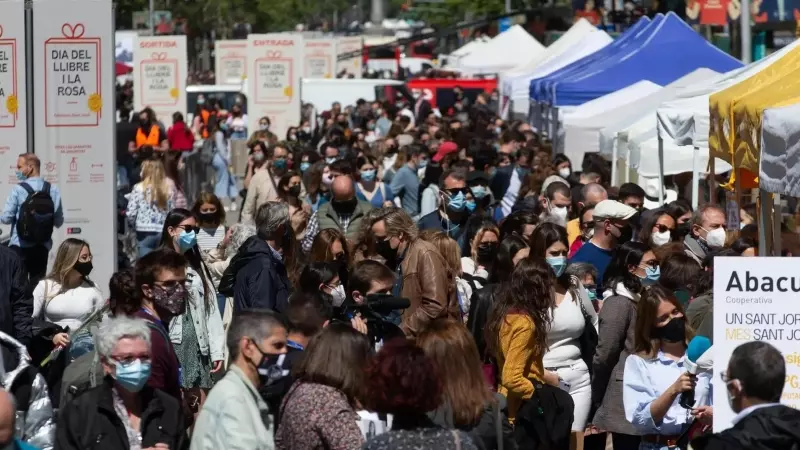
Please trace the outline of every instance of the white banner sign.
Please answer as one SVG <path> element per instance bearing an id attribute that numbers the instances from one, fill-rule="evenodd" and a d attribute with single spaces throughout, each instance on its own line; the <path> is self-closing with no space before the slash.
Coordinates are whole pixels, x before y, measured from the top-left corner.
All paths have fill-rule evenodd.
<path id="1" fill-rule="evenodd" d="M 349 37 L 339 37 L 337 43 L 337 55 L 345 54 L 353 52 L 359 52 L 358 56 L 337 62 L 337 75 L 343 71 L 354 76 L 356 78 L 362 78 L 362 68 L 363 60 L 361 54 L 363 50 L 363 38 L 360 36 L 353 36 Z"/>
<path id="2" fill-rule="evenodd" d="M 786 357 L 786 378 L 781 402 L 789 406 L 800 409 L 800 303 L 797 298 L 800 291 L 800 259 L 788 257 L 764 257 L 752 258 L 730 257 L 717 257 L 714 261 L 713 319 L 714 349 L 714 432 L 719 432 L 730 427 L 734 414 L 726 400 L 727 389 L 719 374 L 727 370 L 729 360 L 735 348 L 749 341 L 766 341 L 775 346 Z"/>
<path id="3" fill-rule="evenodd" d="M 332 38 L 319 38 L 315 39 L 304 39 L 305 50 L 304 65 L 304 78 L 315 79 L 323 78 L 327 79 L 335 77 L 336 59 L 336 41 Z"/>
<path id="4" fill-rule="evenodd" d="M 113 149 L 115 125 L 114 40 L 112 0 L 34 0 L 34 48 L 33 52 L 35 105 L 35 152 L 41 160 L 43 178 L 60 189 L 64 215 L 64 225 L 54 233 L 50 262 L 51 266 L 61 242 L 70 236 L 89 242 L 94 258 L 94 270 L 91 277 L 106 294 L 109 278 L 117 266 L 115 155 Z"/>
<path id="5" fill-rule="evenodd" d="M 25 55 L 24 2 L 15 0 L 0 0 L 0 198 L 3 202 L 8 197 L 13 186 L 18 182 L 15 175 L 18 154 L 27 153 Z M 10 236 L 10 226 L 0 224 L 0 241 Z"/>
<path id="6" fill-rule="evenodd" d="M 187 67 L 186 36 L 161 36 L 151 37 L 139 36 L 134 46 L 134 109 L 139 112 L 146 107 L 152 108 L 155 112 L 158 119 L 167 127 L 171 125 L 173 112 L 181 112 L 186 118 L 187 110 L 186 87 Z"/>
<path id="7" fill-rule="evenodd" d="M 247 57 L 247 40 L 217 40 L 215 43 L 215 77 L 218 84 L 241 84 L 246 77 Z"/>
<path id="8" fill-rule="evenodd" d="M 304 70 L 303 58 L 304 54 L 303 39 L 299 34 L 280 34 L 248 35 L 248 63 L 250 67 L 247 81 L 249 129 L 255 130 L 261 117 L 268 117 L 271 122 L 270 131 L 283 139 L 288 128 L 292 126 L 298 126 L 300 121 L 300 80 Z"/>

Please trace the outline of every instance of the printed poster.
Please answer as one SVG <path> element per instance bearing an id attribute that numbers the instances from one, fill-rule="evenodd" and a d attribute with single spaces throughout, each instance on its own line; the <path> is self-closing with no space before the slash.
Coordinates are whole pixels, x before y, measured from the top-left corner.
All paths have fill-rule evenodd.
<path id="1" fill-rule="evenodd" d="M 736 347 L 750 341 L 767 341 L 783 353 L 786 364 L 786 376 L 781 403 L 800 409 L 800 303 L 797 299 L 800 288 L 800 259 L 788 257 L 758 257 L 745 260 L 739 257 L 716 257 L 714 264 L 713 316 L 714 398 L 714 432 L 717 433 L 730 427 L 735 414 L 726 400 L 726 386 L 718 374 L 726 371 L 732 353 Z"/>
<path id="2" fill-rule="evenodd" d="M 235 84 L 240 85 L 246 77 L 247 57 L 247 40 L 217 40 L 215 43 L 215 76 L 218 84 Z"/>
<path id="3" fill-rule="evenodd" d="M 281 139 L 285 137 L 287 129 L 292 126 L 298 126 L 300 121 L 300 80 L 304 70 L 304 49 L 302 36 L 296 34 L 285 33 L 281 34 L 252 34 L 248 36 L 248 53 L 247 58 L 250 68 L 247 80 L 249 129 L 255 130 L 261 117 L 269 117 L 272 124 L 270 130 Z"/>
<path id="4" fill-rule="evenodd" d="M 115 152 L 108 149 L 115 138 L 115 77 L 114 68 L 115 46 L 111 0 L 34 0 L 33 5 L 33 48 L 35 106 L 35 152 L 41 160 L 42 177 L 60 189 L 65 224 L 55 231 L 49 265 L 53 263 L 59 245 L 66 238 L 78 238 L 88 242 L 93 254 L 94 270 L 90 277 L 107 296 L 108 281 L 117 266 Z"/>
<path id="5" fill-rule="evenodd" d="M 358 52 L 358 56 L 339 61 L 337 63 L 337 76 L 344 72 L 347 75 L 352 75 L 356 78 L 362 78 L 362 68 L 363 60 L 361 54 L 363 50 L 363 40 L 362 36 L 351 36 L 347 37 L 339 37 L 337 40 L 337 54 L 342 55 L 354 52 Z"/>
<path id="6" fill-rule="evenodd" d="M 186 36 L 159 36 L 153 37 L 139 36 L 134 45 L 134 109 L 139 112 L 146 107 L 152 108 L 155 112 L 158 119 L 167 128 L 171 125 L 173 112 L 181 112 L 186 118 L 187 112 L 186 85 L 187 67 Z"/>
<path id="7" fill-rule="evenodd" d="M 335 77 L 336 59 L 336 41 L 332 38 L 319 38 L 315 39 L 304 39 L 305 52 L 304 61 L 304 73 L 303 78 L 316 79 L 329 79 Z"/>
<path id="8" fill-rule="evenodd" d="M 18 182 L 15 173 L 18 155 L 27 152 L 25 55 L 24 2 L 12 0 L 0 0 L 0 200 L 5 201 L 14 185 Z M 10 225 L 0 225 L 0 242 L 5 241 L 10 235 Z"/>

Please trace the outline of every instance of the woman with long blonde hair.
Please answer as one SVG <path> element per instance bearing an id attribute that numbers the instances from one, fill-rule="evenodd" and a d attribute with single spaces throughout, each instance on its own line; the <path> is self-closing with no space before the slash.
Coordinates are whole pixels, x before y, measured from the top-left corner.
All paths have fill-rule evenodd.
<path id="1" fill-rule="evenodd" d="M 33 293 L 33 318 L 57 325 L 59 330 L 51 339 L 54 346 L 66 347 L 71 344 L 68 333 L 76 330 L 90 314 L 103 306 L 104 302 L 102 294 L 89 277 L 92 270 L 92 254 L 88 244 L 81 239 L 67 238 L 58 248 L 52 271 L 38 283 Z M 71 356 L 77 357 L 93 348 L 90 335 L 83 332 L 72 345 L 70 352 Z"/>
<path id="2" fill-rule="evenodd" d="M 156 248 L 159 244 L 161 233 L 167 213 L 175 207 L 175 190 L 165 175 L 165 171 L 162 161 L 155 159 L 143 161 L 141 173 L 141 181 L 135 185 L 129 196 L 126 214 L 129 222 L 135 228 L 137 240 L 138 257 L 141 258 Z"/>

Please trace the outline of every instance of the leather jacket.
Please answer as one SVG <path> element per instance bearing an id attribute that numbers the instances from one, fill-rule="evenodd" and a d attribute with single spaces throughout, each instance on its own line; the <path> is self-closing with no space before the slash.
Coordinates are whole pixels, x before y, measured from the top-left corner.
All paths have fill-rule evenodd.
<path id="1" fill-rule="evenodd" d="M 411 306 L 403 312 L 401 328 L 408 337 L 414 337 L 425 328 L 427 324 L 435 319 L 446 317 L 458 319 L 460 315 L 456 290 L 455 279 L 447 273 L 445 260 L 434 245 L 420 239 L 416 239 L 410 243 L 401 262 L 402 278 L 402 291 L 401 296 L 410 300 Z"/>

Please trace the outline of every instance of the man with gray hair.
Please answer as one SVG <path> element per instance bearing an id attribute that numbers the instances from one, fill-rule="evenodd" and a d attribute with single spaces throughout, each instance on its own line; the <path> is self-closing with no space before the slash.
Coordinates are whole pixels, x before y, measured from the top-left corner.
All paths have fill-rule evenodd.
<path id="1" fill-rule="evenodd" d="M 295 257 L 295 238 L 290 224 L 288 205 L 284 202 L 267 202 L 259 207 L 255 217 L 256 235 L 246 240 L 231 261 L 220 282 L 219 292 L 228 297 L 233 297 L 234 313 L 247 309 L 256 308 L 285 312 L 288 306 L 289 284 L 286 265 L 293 265 Z"/>
<path id="2" fill-rule="evenodd" d="M 267 450 L 274 449 L 275 422 L 271 417 L 268 405 L 259 393 L 260 389 L 288 375 L 282 366 L 287 350 L 287 327 L 275 313 L 269 311 L 250 310 L 238 312 L 234 317 L 227 335 L 227 343 L 231 364 L 226 375 L 210 392 L 197 418 L 191 443 L 190 450 L 215 450 L 223 448 L 245 450 Z"/>

